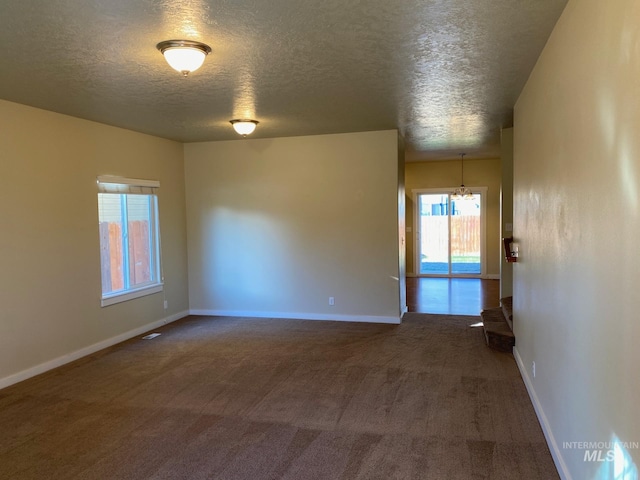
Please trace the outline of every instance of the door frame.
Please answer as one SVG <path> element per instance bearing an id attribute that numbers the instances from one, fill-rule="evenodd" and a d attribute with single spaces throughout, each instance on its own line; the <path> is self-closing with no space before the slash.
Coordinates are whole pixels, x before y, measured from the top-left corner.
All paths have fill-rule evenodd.
<path id="1" fill-rule="evenodd" d="M 413 263 L 413 270 L 416 277 L 434 277 L 457 278 L 487 278 L 486 273 L 486 207 L 488 187 L 484 186 L 467 186 L 474 194 L 481 194 L 480 229 L 481 238 L 480 243 L 481 270 L 480 274 L 449 274 L 445 275 L 431 274 L 420 274 L 420 244 L 419 244 L 421 232 L 420 223 L 420 211 L 418 199 L 419 195 L 424 194 L 444 194 L 449 195 L 449 202 L 452 192 L 458 187 L 412 189 L 414 213 L 413 217 L 413 231 L 414 253 L 412 261 Z M 449 239 L 449 263 L 451 258 L 450 252 L 451 242 Z M 451 222 L 451 215 L 448 213 L 448 221 Z M 450 206 L 447 211 L 450 213 Z"/>

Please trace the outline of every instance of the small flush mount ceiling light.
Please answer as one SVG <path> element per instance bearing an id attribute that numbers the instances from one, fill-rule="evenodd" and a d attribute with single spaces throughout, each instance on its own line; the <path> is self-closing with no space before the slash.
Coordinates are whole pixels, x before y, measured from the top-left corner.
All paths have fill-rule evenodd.
<path id="1" fill-rule="evenodd" d="M 242 136 L 246 136 L 252 133 L 256 128 L 259 122 L 255 120 L 245 119 L 235 119 L 230 121 L 235 131 Z"/>
<path id="2" fill-rule="evenodd" d="M 206 44 L 199 42 L 187 40 L 170 40 L 157 43 L 157 48 L 164 56 L 169 65 L 180 73 L 185 77 L 190 73 L 201 67 L 207 55 L 211 52 L 211 48 Z"/>
<path id="3" fill-rule="evenodd" d="M 455 200 L 461 199 L 466 200 L 473 200 L 474 198 L 472 191 L 464 185 L 464 159 L 465 153 L 461 153 L 461 185 L 452 192 L 451 198 Z"/>

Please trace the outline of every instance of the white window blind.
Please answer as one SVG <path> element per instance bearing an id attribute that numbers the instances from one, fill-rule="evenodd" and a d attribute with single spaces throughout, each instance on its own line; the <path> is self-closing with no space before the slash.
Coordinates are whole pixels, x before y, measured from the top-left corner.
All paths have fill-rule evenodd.
<path id="1" fill-rule="evenodd" d="M 132 194 L 154 195 L 157 194 L 157 190 L 160 186 L 160 182 L 156 180 L 135 179 L 113 176 L 99 176 L 97 179 L 99 193 Z"/>

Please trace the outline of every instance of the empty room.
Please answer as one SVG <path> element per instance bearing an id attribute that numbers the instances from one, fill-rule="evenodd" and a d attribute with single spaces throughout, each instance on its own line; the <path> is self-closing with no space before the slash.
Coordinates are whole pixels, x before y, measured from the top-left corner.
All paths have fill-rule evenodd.
<path id="1" fill-rule="evenodd" d="M 0 479 L 552 479 L 637 480 L 640 457 L 639 297 L 635 289 L 640 262 L 634 253 L 640 233 L 640 4 L 631 0 L 452 1 L 338 2 L 176 0 L 43 2 L 10 0 L 0 4 L 0 43 L 3 47 L 0 91 Z"/>

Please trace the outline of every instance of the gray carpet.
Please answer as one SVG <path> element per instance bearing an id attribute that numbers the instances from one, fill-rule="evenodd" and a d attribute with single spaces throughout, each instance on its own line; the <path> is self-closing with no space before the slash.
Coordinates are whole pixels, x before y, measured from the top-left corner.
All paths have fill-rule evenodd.
<path id="1" fill-rule="evenodd" d="M 559 478 L 512 355 L 489 350 L 484 344 L 482 328 L 471 327 L 480 317 L 407 314 L 401 326 L 288 320 L 190 317 L 158 330 L 162 335 L 152 340 L 135 339 L 4 390 L 0 391 L 0 478 L 5 479 L 399 479 L 554 479 Z"/>

